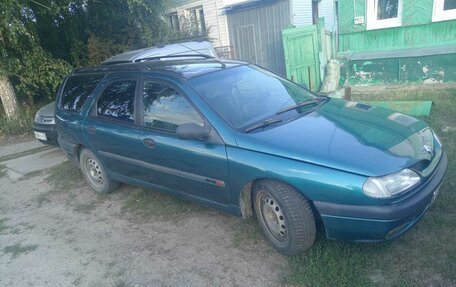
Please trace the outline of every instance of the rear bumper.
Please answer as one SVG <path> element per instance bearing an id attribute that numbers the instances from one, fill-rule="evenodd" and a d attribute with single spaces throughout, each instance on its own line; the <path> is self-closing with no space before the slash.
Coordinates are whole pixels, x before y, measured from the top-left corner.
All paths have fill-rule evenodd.
<path id="1" fill-rule="evenodd" d="M 58 136 L 57 130 L 55 124 L 42 124 L 34 122 L 33 123 L 33 131 L 45 133 L 46 135 L 47 140 L 46 141 L 42 140 L 38 140 L 41 142 L 47 144 L 55 145 L 57 146 L 59 145 L 57 140 Z"/>
<path id="2" fill-rule="evenodd" d="M 346 205 L 333 203 L 314 201 L 314 205 L 319 212 L 324 223 L 328 239 L 335 239 L 357 241 L 382 241 L 392 239 L 401 235 L 413 226 L 423 216 L 430 206 L 435 198 L 438 192 L 446 171 L 447 165 L 447 158 L 444 152 L 442 157 L 434 173 L 420 189 L 411 196 L 395 204 L 380 206 L 370 206 Z"/>

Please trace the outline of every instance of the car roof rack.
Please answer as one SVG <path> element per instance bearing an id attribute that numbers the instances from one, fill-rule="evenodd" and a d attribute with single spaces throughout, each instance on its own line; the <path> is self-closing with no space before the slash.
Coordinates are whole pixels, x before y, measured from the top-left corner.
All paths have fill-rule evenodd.
<path id="1" fill-rule="evenodd" d="M 208 59 L 213 59 L 214 57 L 209 55 L 201 54 L 180 54 L 176 55 L 164 55 L 160 56 L 150 57 L 141 58 L 134 60 L 135 63 L 140 62 L 151 61 L 155 61 L 168 58 L 184 58 L 189 57 L 193 58 L 196 57 Z"/>
<path id="2" fill-rule="evenodd" d="M 121 71 L 146 71 L 150 70 L 150 68 L 144 65 L 133 65 L 130 61 L 129 63 L 114 65 L 102 65 L 91 67 L 87 67 L 77 68 L 72 71 L 71 74 L 96 73 L 101 73 Z"/>

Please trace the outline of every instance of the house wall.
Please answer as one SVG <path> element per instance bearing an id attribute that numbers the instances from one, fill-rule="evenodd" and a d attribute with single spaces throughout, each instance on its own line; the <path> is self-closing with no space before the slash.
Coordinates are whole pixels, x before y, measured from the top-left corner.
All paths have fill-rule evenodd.
<path id="1" fill-rule="evenodd" d="M 337 31 L 337 20 L 335 8 L 335 1 L 333 0 L 321 0 L 318 5 L 319 11 L 319 18 L 324 18 L 325 20 L 325 27 L 326 31 L 328 31 L 332 32 Z"/>
<path id="2" fill-rule="evenodd" d="M 312 25 L 312 0 L 292 0 L 290 1 L 291 11 L 291 23 L 296 27 L 301 27 L 305 26 Z"/>
<path id="3" fill-rule="evenodd" d="M 206 25 L 209 29 L 212 42 L 215 47 L 224 46 L 230 45 L 228 33 L 227 28 L 227 19 L 225 14 L 219 11 L 223 6 L 223 0 L 173 0 L 168 2 L 168 13 L 177 12 L 180 17 L 184 16 L 186 10 L 194 7 L 201 6 L 203 7 Z"/>
<path id="4" fill-rule="evenodd" d="M 425 83 L 445 82 L 456 81 L 456 71 L 453 66 L 456 61 L 456 20 L 432 22 L 432 17 L 434 0 L 403 0 L 402 26 L 371 30 L 366 29 L 367 16 L 366 5 L 367 0 L 339 0 L 339 54 L 348 59 L 347 73 L 346 77 L 351 84 L 379 84 L 420 82 Z M 359 16 L 364 16 L 364 24 L 354 25 L 355 19 Z"/>
<path id="5" fill-rule="evenodd" d="M 366 0 L 339 0 L 339 51 L 383 51 L 395 49 L 420 48 L 456 44 L 456 20 L 437 22 L 432 22 L 432 18 L 433 0 L 403 0 L 403 9 L 402 26 L 391 28 L 371 30 L 366 30 Z M 354 25 L 355 16 L 365 16 L 364 24 Z"/>
<path id="6" fill-rule="evenodd" d="M 439 46 L 456 45 L 456 21 L 445 21 L 409 26 L 398 27 L 383 29 L 346 33 L 340 31 L 339 38 L 339 51 L 383 51 L 404 49 L 413 48 L 423 48 Z"/>
<path id="7" fill-rule="evenodd" d="M 282 37 L 281 33 L 283 29 L 290 25 L 290 8 L 288 0 L 278 0 L 243 9 L 242 6 L 232 11 L 227 11 L 229 38 L 230 36 L 230 43 L 234 46 L 235 56 L 238 59 L 254 63 L 271 70 L 282 75 L 286 74 L 285 70 Z"/>
<path id="8" fill-rule="evenodd" d="M 381 85 L 413 83 L 434 84 L 439 83 L 456 82 L 456 66 L 452 63 L 456 63 L 456 54 L 446 54 L 442 55 L 436 55 L 413 57 L 392 58 L 384 59 L 360 60 L 352 60 L 346 67 L 348 70 L 346 74 L 343 70 L 341 76 L 341 82 L 344 83 L 346 79 L 352 85 Z"/>
<path id="9" fill-rule="evenodd" d="M 291 18 L 291 22 L 293 26 L 298 27 L 302 27 L 312 25 L 312 0 L 290 0 Z M 337 24 L 335 12 L 335 0 L 321 0 L 318 2 L 319 18 L 324 17 L 325 19 L 325 30 L 333 32 L 337 29 Z"/>

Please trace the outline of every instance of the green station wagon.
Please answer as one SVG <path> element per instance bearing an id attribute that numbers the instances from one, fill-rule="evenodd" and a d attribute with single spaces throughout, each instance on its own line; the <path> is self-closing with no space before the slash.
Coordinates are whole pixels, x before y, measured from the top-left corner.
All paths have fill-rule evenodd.
<path id="1" fill-rule="evenodd" d="M 154 58 L 140 59 L 133 63 L 77 69 L 64 80 L 57 95 L 55 115 L 59 144 L 69 158 L 79 165 L 87 181 L 96 192 L 109 193 L 121 183 L 133 184 L 201 203 L 245 218 L 255 216 L 272 246 L 280 253 L 288 256 L 297 254 L 311 247 L 315 241 L 317 223 L 323 225 L 327 238 L 353 241 L 374 242 L 396 238 L 412 227 L 426 212 L 437 195 L 447 167 L 447 159 L 437 135 L 421 120 L 390 110 L 364 104 L 320 96 L 271 72 L 244 62 L 220 60 L 189 54 L 185 59 L 176 58 L 165 61 Z"/>

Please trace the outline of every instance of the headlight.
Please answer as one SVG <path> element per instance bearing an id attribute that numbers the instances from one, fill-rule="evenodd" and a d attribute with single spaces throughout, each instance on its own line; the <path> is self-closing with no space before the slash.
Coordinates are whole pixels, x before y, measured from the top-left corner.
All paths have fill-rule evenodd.
<path id="1" fill-rule="evenodd" d="M 413 171 L 409 169 L 404 169 L 399 172 L 381 177 L 369 177 L 366 181 L 363 186 L 363 192 L 367 195 L 372 197 L 381 198 L 386 198 L 391 197 L 400 193 L 414 186 L 419 183 L 421 179 L 419 175 Z"/>
<path id="2" fill-rule="evenodd" d="M 44 116 L 37 114 L 36 114 L 35 118 L 35 122 L 37 123 L 49 125 L 54 125 L 55 123 L 55 117 L 53 116 Z"/>

